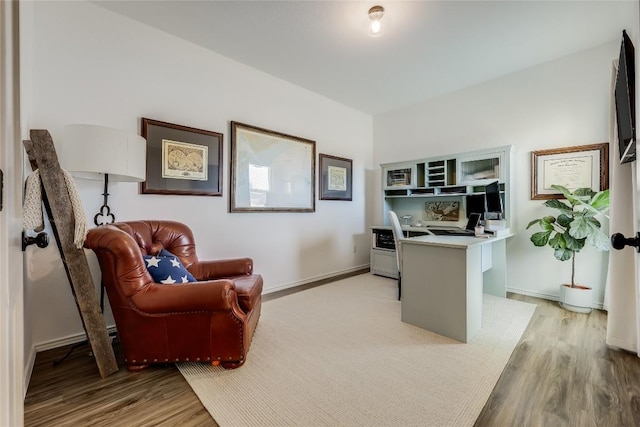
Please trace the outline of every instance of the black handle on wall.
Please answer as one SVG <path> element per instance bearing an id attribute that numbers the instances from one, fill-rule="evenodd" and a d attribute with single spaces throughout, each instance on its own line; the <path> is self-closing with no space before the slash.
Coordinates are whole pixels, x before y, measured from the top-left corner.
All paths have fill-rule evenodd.
<path id="1" fill-rule="evenodd" d="M 638 232 L 635 237 L 630 238 L 626 238 L 622 233 L 616 233 L 611 236 L 611 241 L 612 247 L 618 250 L 622 249 L 626 246 L 631 246 L 635 247 L 637 252 L 640 252 L 640 232 Z"/>

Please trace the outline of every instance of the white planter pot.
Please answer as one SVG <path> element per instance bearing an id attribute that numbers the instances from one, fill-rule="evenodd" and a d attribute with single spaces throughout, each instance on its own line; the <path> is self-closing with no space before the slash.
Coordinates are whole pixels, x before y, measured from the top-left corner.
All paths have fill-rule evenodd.
<path id="1" fill-rule="evenodd" d="M 562 284 L 560 287 L 560 305 L 567 310 L 580 313 L 590 313 L 591 311 L 593 289 L 586 287 L 577 285 L 573 288 L 569 285 Z"/>

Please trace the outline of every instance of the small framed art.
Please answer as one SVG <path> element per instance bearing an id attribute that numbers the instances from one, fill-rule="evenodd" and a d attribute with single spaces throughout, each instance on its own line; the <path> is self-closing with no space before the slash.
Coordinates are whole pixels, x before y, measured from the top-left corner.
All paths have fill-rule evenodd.
<path id="1" fill-rule="evenodd" d="M 352 160 L 325 154 L 319 154 L 320 172 L 321 175 L 320 180 L 321 187 L 320 192 L 320 200 L 333 200 L 352 201 Z"/>
<path id="2" fill-rule="evenodd" d="M 142 123 L 142 135 L 147 141 L 146 174 L 146 181 L 141 183 L 141 193 L 146 194 L 222 196 L 222 157 L 223 137 L 221 133 L 143 118 Z"/>

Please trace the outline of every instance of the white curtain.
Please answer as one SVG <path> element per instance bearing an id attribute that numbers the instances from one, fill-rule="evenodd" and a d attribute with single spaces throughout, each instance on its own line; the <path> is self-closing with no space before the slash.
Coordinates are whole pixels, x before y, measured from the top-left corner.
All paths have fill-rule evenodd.
<path id="1" fill-rule="evenodd" d="M 605 290 L 604 307 L 608 312 L 606 339 L 608 345 L 620 348 L 640 354 L 638 335 L 640 331 L 640 313 L 638 313 L 638 280 L 636 276 L 636 252 L 634 248 L 626 247 L 622 250 L 611 249 L 609 257 L 609 268 Z M 636 216 L 635 212 L 637 188 L 636 179 L 636 162 L 620 164 L 620 156 L 616 123 L 614 94 L 617 65 L 615 60 L 612 74 L 611 97 L 610 141 L 609 170 L 611 204 L 609 213 L 611 234 L 616 233 L 621 233 L 628 237 L 635 236 Z"/>

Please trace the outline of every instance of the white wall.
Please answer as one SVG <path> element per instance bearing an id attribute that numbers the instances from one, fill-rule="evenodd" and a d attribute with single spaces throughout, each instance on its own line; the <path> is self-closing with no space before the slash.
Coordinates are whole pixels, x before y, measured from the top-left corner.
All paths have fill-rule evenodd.
<path id="1" fill-rule="evenodd" d="M 604 142 L 609 142 L 610 96 L 612 60 L 617 59 L 620 44 L 616 41 L 612 43 L 519 72 L 407 108 L 374 117 L 374 164 L 443 155 L 512 144 L 516 148 L 514 165 L 516 181 L 512 188 L 516 206 L 513 230 L 518 234 L 508 241 L 508 286 L 512 291 L 557 299 L 559 285 L 570 280 L 571 262 L 560 262 L 555 259 L 551 248 L 535 248 L 528 239 L 534 230 L 525 230 L 527 223 L 549 211 L 539 201 L 530 200 L 530 151 Z M 602 304 L 607 264 L 607 253 L 587 248 L 576 256 L 576 281 L 594 288 L 598 304 Z M 381 179 L 378 170 L 374 221 L 382 222 Z"/>
<path id="2" fill-rule="evenodd" d="M 137 184 L 121 183 L 111 184 L 109 203 L 118 220 L 145 219 L 172 219 L 187 223 L 194 231 L 199 255 L 202 259 L 247 256 L 254 258 L 255 271 L 264 275 L 266 292 L 288 287 L 366 266 L 369 261 L 369 240 L 366 198 L 366 181 L 372 168 L 372 117 L 169 35 L 84 2 L 37 2 L 34 7 L 33 68 L 33 92 L 30 128 L 48 128 L 55 142 L 61 139 L 63 126 L 73 123 L 101 124 L 137 133 L 143 117 L 224 133 L 224 197 L 139 195 Z M 353 159 L 353 202 L 316 200 L 316 213 L 228 213 L 229 145 L 229 124 L 232 120 L 314 140 L 317 152 Z M 48 249 L 28 248 L 26 285 L 33 344 L 40 349 L 61 344 L 67 336 L 73 341 L 83 330 L 56 247 L 53 243 Z M 102 184 L 96 181 L 77 180 L 89 224 L 102 202 Z M 91 263 L 93 272 L 98 272 L 94 257 Z M 108 313 L 107 324 L 113 323 Z"/>

